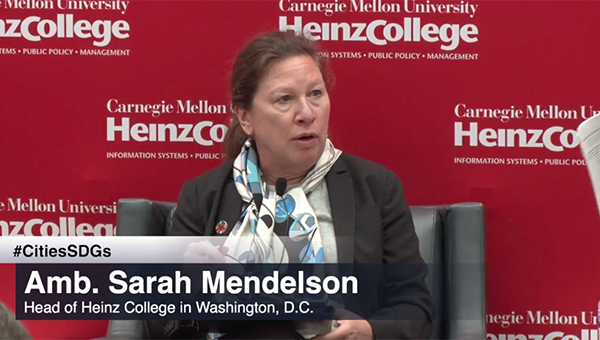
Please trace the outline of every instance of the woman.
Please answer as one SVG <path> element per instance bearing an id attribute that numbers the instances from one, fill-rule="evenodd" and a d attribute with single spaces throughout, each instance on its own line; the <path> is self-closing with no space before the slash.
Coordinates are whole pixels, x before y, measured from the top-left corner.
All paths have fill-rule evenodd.
<path id="1" fill-rule="evenodd" d="M 313 339 L 429 339 L 433 310 L 432 299 L 424 281 L 428 271 L 420 255 L 412 218 L 403 191 L 402 184 L 394 173 L 380 165 L 342 152 L 334 147 L 328 136 L 330 102 L 328 93 L 330 82 L 324 61 L 311 41 L 289 33 L 275 32 L 259 36 L 243 48 L 233 67 L 231 87 L 232 103 L 236 116 L 226 136 L 225 152 L 229 160 L 217 168 L 185 183 L 173 218 L 172 235 L 227 236 L 225 244 L 220 248 L 201 243 L 191 245 L 185 252 L 188 259 L 202 261 L 208 256 L 214 261 L 225 262 L 230 259 L 241 262 L 278 263 L 387 263 L 407 264 L 405 269 L 386 277 L 385 282 L 374 282 L 367 294 L 370 302 L 344 300 L 338 314 L 337 329 L 317 336 Z M 246 328 L 237 325 L 221 338 L 300 338 L 295 324 L 273 322 L 264 324 L 248 323 Z M 295 248 L 282 243 L 288 237 L 294 240 Z M 351 240 L 350 244 L 342 242 L 342 238 Z"/>

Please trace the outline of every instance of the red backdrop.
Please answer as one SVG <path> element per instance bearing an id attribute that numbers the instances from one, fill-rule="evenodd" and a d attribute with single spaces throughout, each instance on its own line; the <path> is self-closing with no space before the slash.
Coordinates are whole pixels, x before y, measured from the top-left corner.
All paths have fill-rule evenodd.
<path id="1" fill-rule="evenodd" d="M 585 166 L 572 164 L 582 158 L 571 130 L 600 107 L 595 81 L 600 77 L 597 16 L 599 1 L 367 1 L 355 12 L 349 0 L 314 2 L 338 4 L 337 13 L 301 10 L 299 1 L 128 1 L 104 2 L 101 9 L 73 5 L 96 5 L 96 1 L 24 2 L 0 0 L 0 121 L 3 169 L 0 179 L 0 233 L 54 234 L 105 235 L 116 227 L 115 202 L 123 196 L 175 201 L 184 181 L 220 164 L 221 137 L 229 115 L 207 112 L 228 109 L 228 75 L 234 55 L 247 40 L 261 31 L 280 29 L 281 19 L 292 25 L 296 17 L 315 32 L 340 24 L 340 36 L 318 32 L 337 79 L 332 96 L 331 128 L 334 144 L 343 151 L 374 160 L 396 171 L 405 185 L 410 205 L 418 205 L 476 201 L 485 203 L 487 215 L 487 289 L 488 339 L 507 339 L 502 334 L 544 335 L 559 331 L 585 339 L 597 305 L 600 261 L 596 255 L 600 231 L 597 211 Z M 25 322 L 35 339 L 69 339 L 99 337 L 106 332 L 106 321 Z M 196 127 L 184 141 L 143 133 L 155 123 Z M 1 265 L 0 299 L 14 307 L 14 265 Z M 112 104 L 166 104 L 175 107 L 172 113 L 122 113 Z M 86 19 L 100 37 L 104 31 L 97 21 L 111 22 L 111 39 L 106 46 L 93 45 L 104 38 L 84 37 L 86 23 L 73 24 Z M 494 316 L 512 314 L 523 316 L 522 323 L 501 326 Z M 568 315 L 573 324 L 553 324 L 534 315 Z M 189 102 L 205 113 L 178 113 L 178 101 Z M 111 124 L 120 127 L 129 119 L 129 140 L 118 130 L 111 141 Z M 508 110 L 509 120 L 501 120 L 502 110 Z M 31 41 L 41 28 L 42 39 Z M 351 30 L 344 36 L 344 22 Z M 387 36 L 386 45 L 377 44 Z"/>

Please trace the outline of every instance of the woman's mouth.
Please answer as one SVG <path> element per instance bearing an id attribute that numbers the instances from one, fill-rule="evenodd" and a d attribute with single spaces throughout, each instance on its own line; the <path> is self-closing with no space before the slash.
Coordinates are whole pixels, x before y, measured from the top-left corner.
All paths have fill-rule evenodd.
<path id="1" fill-rule="evenodd" d="M 303 136 L 296 139 L 303 141 L 307 141 L 312 139 L 316 137 L 313 136 L 312 135 L 308 136 Z"/>
<path id="2" fill-rule="evenodd" d="M 311 146 L 315 143 L 317 139 L 317 135 L 315 134 L 304 134 L 295 138 L 294 141 L 303 146 Z"/>

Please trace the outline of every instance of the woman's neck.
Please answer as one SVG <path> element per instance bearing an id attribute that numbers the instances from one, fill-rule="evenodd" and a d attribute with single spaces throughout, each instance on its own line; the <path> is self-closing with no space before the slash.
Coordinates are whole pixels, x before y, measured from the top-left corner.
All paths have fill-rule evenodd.
<path id="1" fill-rule="evenodd" d="M 277 173 L 266 170 L 262 169 L 261 168 L 263 181 L 264 181 L 269 185 L 276 185 L 277 178 L 285 178 L 287 181 L 287 185 L 292 185 L 301 183 L 306 176 L 309 170 L 302 173 L 283 173 L 285 172 Z"/>

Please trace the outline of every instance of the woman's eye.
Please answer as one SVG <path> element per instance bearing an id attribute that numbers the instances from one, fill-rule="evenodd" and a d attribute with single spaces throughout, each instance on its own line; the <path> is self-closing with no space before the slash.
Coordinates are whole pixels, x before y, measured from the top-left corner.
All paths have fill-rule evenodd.
<path id="1" fill-rule="evenodd" d="M 291 96 L 287 95 L 283 96 L 278 99 L 278 102 L 282 103 L 286 103 L 290 101 L 291 100 Z"/>
<path id="2" fill-rule="evenodd" d="M 318 97 L 322 95 L 322 91 L 320 90 L 315 90 L 311 92 L 311 95 L 314 97 Z"/>

